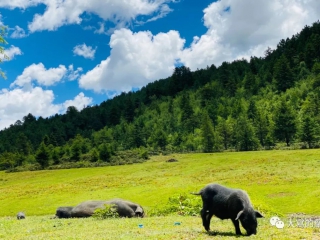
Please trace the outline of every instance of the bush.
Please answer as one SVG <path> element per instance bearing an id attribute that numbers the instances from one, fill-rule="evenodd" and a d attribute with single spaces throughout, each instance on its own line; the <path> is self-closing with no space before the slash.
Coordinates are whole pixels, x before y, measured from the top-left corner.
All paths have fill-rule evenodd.
<path id="1" fill-rule="evenodd" d="M 201 198 L 194 196 L 189 196 L 189 194 L 178 194 L 180 195 L 175 195 L 169 198 L 168 202 L 164 208 L 158 209 L 155 208 L 148 213 L 151 216 L 163 216 L 172 214 L 176 214 L 184 216 L 195 216 L 199 215 L 200 211 L 202 208 Z"/>
<path id="2" fill-rule="evenodd" d="M 16 172 L 31 171 L 35 171 L 42 170 L 42 168 L 40 164 L 39 163 L 36 163 L 32 164 L 27 164 L 13 168 L 9 169 L 8 169 L 4 172 L 8 173 Z"/>
<path id="3" fill-rule="evenodd" d="M 145 149 L 144 149 L 140 151 L 140 156 L 138 156 L 142 159 L 146 159 L 145 160 L 149 159 L 149 155 L 147 150 Z"/>
<path id="4" fill-rule="evenodd" d="M 117 206 L 114 204 L 110 204 L 112 205 L 104 204 L 105 208 L 101 209 L 96 209 L 93 215 L 91 216 L 94 218 L 102 220 L 102 219 L 113 218 L 119 218 L 119 214 L 117 212 Z"/>

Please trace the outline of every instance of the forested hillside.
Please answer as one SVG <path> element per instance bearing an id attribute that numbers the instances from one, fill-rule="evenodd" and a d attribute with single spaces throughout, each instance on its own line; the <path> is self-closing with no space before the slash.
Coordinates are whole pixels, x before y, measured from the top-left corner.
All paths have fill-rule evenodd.
<path id="1" fill-rule="evenodd" d="M 275 50 L 266 49 L 264 58 L 251 57 L 250 62 L 244 59 L 231 62 L 224 62 L 218 67 L 212 65 L 194 72 L 183 66 L 176 68 L 170 77 L 153 82 L 136 92 L 123 93 L 96 106 L 88 107 L 80 111 L 73 107 L 69 107 L 66 114 L 53 116 L 49 118 L 37 118 L 31 114 L 0 132 L 0 169 L 12 169 L 26 166 L 36 169 L 58 166 L 68 163 L 89 162 L 93 164 L 123 164 L 128 156 L 135 158 L 146 158 L 148 152 L 186 152 L 190 151 L 209 152 L 230 150 L 243 151 L 272 148 L 276 146 L 296 146 L 300 148 L 312 148 L 319 147 L 320 125 L 320 23 L 316 22 L 311 26 L 305 26 L 301 32 L 289 38 L 281 40 Z M 127 155 L 120 155 L 125 151 Z"/>

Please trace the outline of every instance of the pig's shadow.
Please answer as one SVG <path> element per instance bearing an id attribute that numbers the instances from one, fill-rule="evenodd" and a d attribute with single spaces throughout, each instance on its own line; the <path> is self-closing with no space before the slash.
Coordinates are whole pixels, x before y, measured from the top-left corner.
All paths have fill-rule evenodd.
<path id="1" fill-rule="evenodd" d="M 207 235 L 212 236 L 228 236 L 237 237 L 241 237 L 244 235 L 237 235 L 233 232 L 222 232 L 214 231 L 210 231 L 206 233 Z"/>

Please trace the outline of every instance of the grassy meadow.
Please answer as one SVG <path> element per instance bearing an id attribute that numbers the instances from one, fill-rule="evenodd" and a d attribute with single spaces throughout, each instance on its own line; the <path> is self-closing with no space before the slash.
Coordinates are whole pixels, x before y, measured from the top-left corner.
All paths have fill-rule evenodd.
<path id="1" fill-rule="evenodd" d="M 287 225 L 290 214 L 302 213 L 320 220 L 320 150 L 298 150 L 280 151 L 241 152 L 216 153 L 208 154 L 177 154 L 165 156 L 155 156 L 146 162 L 139 164 L 106 167 L 11 173 L 0 172 L 0 238 L 11 239 L 210 239 L 215 236 L 224 239 L 231 239 L 235 237 L 234 228 L 230 220 L 221 221 L 213 216 L 211 229 L 215 231 L 208 234 L 203 230 L 200 217 L 189 217 L 176 215 L 157 217 L 147 217 L 143 219 L 109 219 L 103 220 L 91 219 L 50 219 L 58 206 L 73 206 L 83 201 L 91 199 L 107 199 L 118 197 L 140 203 L 148 213 L 155 209 L 163 207 L 167 204 L 169 198 L 178 194 L 186 194 L 197 191 L 209 183 L 214 182 L 220 183 L 230 187 L 241 188 L 247 191 L 255 208 L 267 217 L 259 220 L 258 234 L 252 239 L 320 239 L 320 227 L 312 226 L 300 227 L 296 225 L 282 229 L 278 229 L 270 225 L 269 220 L 270 216 L 279 215 Z M 25 211 L 27 218 L 18 222 L 14 216 L 20 211 Z M 179 162 L 165 162 L 171 158 L 177 159 Z M 143 224 L 144 228 L 139 228 L 137 224 Z M 173 224 L 180 221 L 180 225 Z"/>

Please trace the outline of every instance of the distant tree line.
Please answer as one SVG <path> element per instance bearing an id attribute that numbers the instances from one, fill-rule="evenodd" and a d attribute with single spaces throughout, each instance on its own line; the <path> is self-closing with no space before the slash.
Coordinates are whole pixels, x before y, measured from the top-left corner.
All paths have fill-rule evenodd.
<path id="1" fill-rule="evenodd" d="M 316 22 L 311 26 L 305 26 L 301 32 L 289 38 L 280 41 L 275 50 L 266 49 L 264 57 L 251 57 L 250 62 L 244 59 L 231 62 L 224 62 L 218 67 L 213 65 L 192 72 L 186 66 L 176 67 L 172 75 L 166 79 L 154 81 L 136 92 L 123 93 L 96 106 L 87 107 L 80 111 L 73 107 L 69 107 L 64 115 L 57 114 L 48 118 L 36 117 L 29 114 L 6 129 L 0 131 L 0 169 L 12 169 L 20 166 L 37 164 L 42 168 L 73 162 L 110 163 L 119 161 L 119 152 L 133 151 L 144 160 L 149 152 L 188 152 L 247 151 L 280 147 L 319 148 L 320 127 L 320 23 Z"/>

